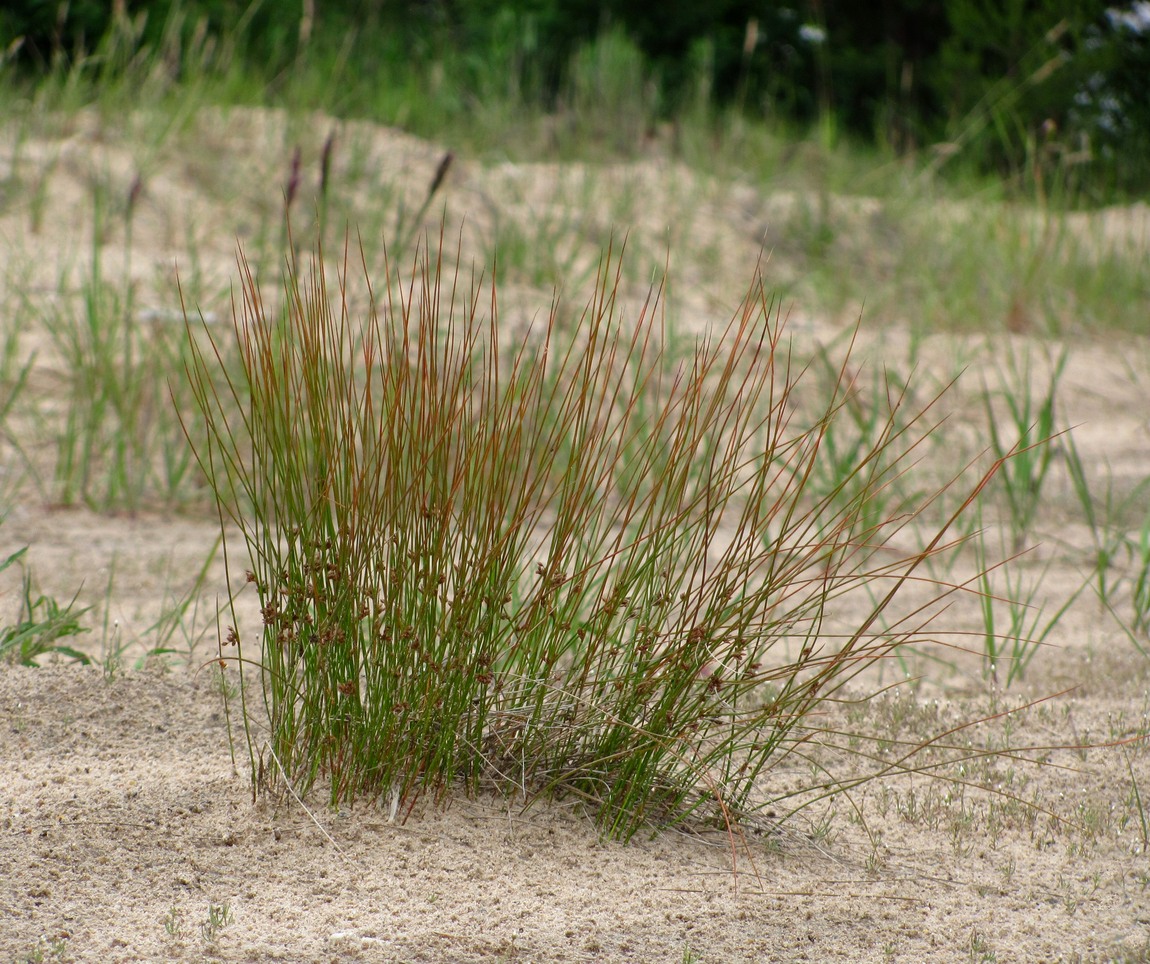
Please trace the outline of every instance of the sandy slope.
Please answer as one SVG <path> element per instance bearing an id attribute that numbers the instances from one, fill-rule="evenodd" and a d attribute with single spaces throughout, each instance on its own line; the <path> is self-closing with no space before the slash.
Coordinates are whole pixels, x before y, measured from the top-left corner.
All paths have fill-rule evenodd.
<path id="1" fill-rule="evenodd" d="M 764 820 L 733 839 L 715 832 L 673 833 L 623 844 L 602 840 L 578 807 L 453 798 L 444 810 L 419 807 L 403 822 L 372 806 L 334 813 L 321 799 L 251 802 L 243 741 L 233 764 L 222 708 L 205 663 L 215 650 L 212 604 L 226 584 L 218 557 L 208 571 L 203 604 L 168 666 L 106 677 L 98 668 L 0 666 L 0 960 L 56 951 L 72 960 L 679 961 L 1150 959 L 1150 856 L 1134 787 L 1150 802 L 1150 747 L 1055 749 L 997 757 L 939 771 L 943 779 L 889 777 L 813 808 L 779 830 Z M 150 149 L 142 132 L 84 114 L 19 144 L 10 130 L 0 140 L 0 161 L 31 185 L 37 171 L 52 180 L 42 211 L 11 193 L 0 208 L 4 306 L 10 318 L 22 300 L 41 310 L 74 297 L 88 259 L 87 198 L 96 180 L 121 197 L 139 169 L 146 172 L 131 265 L 143 324 L 179 318 L 172 267 L 178 263 L 210 318 L 224 312 L 236 235 L 257 248 L 294 142 L 312 166 L 331 121 L 235 111 L 199 117 L 182 148 Z M 673 309 L 695 327 L 723 318 L 733 307 L 759 255 L 764 220 L 783 202 L 747 185 L 717 185 L 665 162 L 644 161 L 595 172 L 597 189 L 584 198 L 588 169 L 547 165 L 486 165 L 459 160 L 445 196 L 467 251 L 481 258 L 486 237 L 499 221 L 521 225 L 530 245 L 547 245 L 564 277 L 584 277 L 622 212 L 630 210 L 637 269 L 626 294 L 640 296 L 668 241 L 683 248 Z M 1089 599 L 1069 614 L 1018 690 L 995 695 L 971 659 L 915 690 L 905 685 L 845 721 L 861 730 L 922 741 L 955 726 L 1075 685 L 1075 692 L 960 734 L 975 750 L 1110 743 L 1150 733 L 1150 665 Z M 117 516 L 57 507 L 24 471 L 31 464 L 50 480 L 50 451 L 27 414 L 15 413 L 21 439 L 0 439 L 0 491 L 11 497 L 0 554 L 24 544 L 43 591 L 109 608 L 107 626 L 129 645 L 128 668 L 165 601 L 189 588 L 216 538 L 210 514 Z M 1150 475 L 1150 350 L 1143 339 L 1072 345 L 1062 415 L 1091 466 L 1111 465 L 1119 489 Z M 369 124 L 339 125 L 338 177 L 348 185 L 340 215 L 362 214 L 384 195 L 417 208 L 443 149 Z M 1047 601 L 1074 591 L 1090 536 L 1071 520 L 1072 496 L 1064 478 L 1053 485 L 1050 511 L 1067 522 L 1036 554 Z M 916 345 L 927 387 L 1002 351 L 1005 343 L 938 335 Z M 511 270 L 503 301 L 512 326 L 547 306 L 548 275 L 534 276 L 529 260 Z M 39 349 L 28 392 L 49 406 L 64 374 L 34 320 L 21 332 L 23 350 Z M 911 339 L 898 326 L 864 334 L 862 349 L 888 361 L 906 358 Z M 800 339 L 831 341 L 842 328 L 794 310 L 793 329 Z M 104 244 L 108 271 L 125 264 L 122 233 L 112 227 Z M 9 619 L 19 587 L 11 577 L 0 585 L 0 618 Z M 79 642 L 99 656 L 109 633 L 98 628 Z M 769 775 L 787 785 L 810 778 L 795 767 Z M 956 439 L 973 396 L 958 393 Z M 225 905 L 230 919 L 213 930 L 208 909 Z M 610 200 L 614 189 L 643 197 L 640 205 Z"/>

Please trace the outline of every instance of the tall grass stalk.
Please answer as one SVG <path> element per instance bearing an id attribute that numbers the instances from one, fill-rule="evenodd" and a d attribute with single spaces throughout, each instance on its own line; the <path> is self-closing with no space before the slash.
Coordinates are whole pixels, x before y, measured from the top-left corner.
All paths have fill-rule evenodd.
<path id="1" fill-rule="evenodd" d="M 556 303 L 548 319 L 512 346 L 502 342 L 496 287 L 447 267 L 440 249 L 423 248 L 406 282 L 389 264 L 383 292 L 353 286 L 346 243 L 334 292 L 320 251 L 308 265 L 288 260 L 281 307 L 270 305 L 245 260 L 233 331 L 243 371 L 228 375 L 229 337 L 189 323 L 190 379 L 210 440 L 196 454 L 216 493 L 222 522 L 242 532 L 263 617 L 257 640 L 230 626 L 220 655 L 229 665 L 256 667 L 268 728 L 257 725 L 251 679 L 240 673 L 254 792 L 284 775 L 295 792 L 324 780 L 333 802 L 382 798 L 401 811 L 422 795 L 490 783 L 528 796 L 573 795 L 588 802 L 609 833 L 627 838 L 643 825 L 703 816 L 728 819 L 780 796 L 767 775 L 816 732 L 818 711 L 862 671 L 916 637 L 930 616 L 919 594 L 899 616 L 897 602 L 923 560 L 939 547 L 951 522 L 971 507 L 995 470 L 979 478 L 956 512 L 909 553 L 891 547 L 890 536 L 921 518 L 941 492 L 932 490 L 914 510 L 872 520 L 873 485 L 814 492 L 826 433 L 843 408 L 842 381 L 812 422 L 795 424 L 802 370 L 792 362 L 784 325 L 758 279 L 730 323 L 675 355 L 653 290 L 632 319 L 621 305 L 618 266 L 609 250 L 579 324 L 566 326 Z M 922 418 L 891 412 L 894 427 L 877 431 L 858 459 L 891 472 L 914 449 L 903 434 L 930 431 Z"/>

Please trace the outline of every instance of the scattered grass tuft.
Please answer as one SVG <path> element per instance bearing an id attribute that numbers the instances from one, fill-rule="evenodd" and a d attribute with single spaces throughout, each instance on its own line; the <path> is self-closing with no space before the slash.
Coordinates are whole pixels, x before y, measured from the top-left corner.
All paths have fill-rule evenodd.
<path id="1" fill-rule="evenodd" d="M 63 505 L 81 504 L 97 511 L 118 510 L 132 512 L 157 504 L 170 507 L 186 503 L 194 490 L 194 462 L 181 433 L 167 385 L 156 373 L 182 370 L 182 333 L 178 327 L 146 319 L 137 309 L 129 256 L 122 277 L 110 278 L 104 268 L 102 232 L 106 220 L 102 190 L 95 193 L 90 269 L 76 297 L 69 291 L 65 272 L 59 283 L 62 296 L 58 307 L 46 309 L 40 314 L 68 374 L 62 416 L 49 424 L 57 448 L 51 500 Z M 129 255 L 132 214 L 123 214 Z M 38 310 L 31 303 L 25 310 Z"/>
<path id="2" fill-rule="evenodd" d="M 1139 652 L 1150 657 L 1150 512 L 1146 508 L 1147 493 L 1150 489 L 1150 478 L 1143 479 L 1120 495 L 1116 493 L 1113 479 L 1107 466 L 1105 494 L 1099 496 L 1071 435 L 1068 435 L 1065 449 L 1068 473 L 1094 546 L 1093 572 L 1094 588 L 1099 601 Z"/>
<path id="3" fill-rule="evenodd" d="M 26 666 L 35 666 L 41 656 L 53 654 L 85 664 L 91 663 L 90 656 L 61 641 L 89 631 L 78 622 L 88 609 L 76 609 L 76 598 L 62 607 L 55 598 L 34 592 L 31 571 L 25 568 L 23 576 L 20 607 L 14 623 L 0 627 L 0 658 L 10 659 Z M 0 561 L 0 573 L 20 562 L 28 548 L 24 547 Z"/>
<path id="4" fill-rule="evenodd" d="M 201 935 L 206 948 L 215 948 L 219 941 L 225 929 L 233 923 L 235 919 L 234 913 L 228 902 L 224 901 L 218 904 L 210 901 L 205 919 L 200 924 Z"/>
<path id="5" fill-rule="evenodd" d="M 1033 395 L 1033 375 L 1029 354 L 1021 363 L 1013 352 L 1008 352 L 1008 371 L 998 371 L 1002 387 L 994 394 L 987 388 L 983 397 L 987 417 L 986 421 L 992 453 L 1004 465 L 998 477 L 1007 507 L 1007 521 L 1013 538 L 1013 553 L 1021 552 L 1033 527 L 1054 455 L 1057 390 L 1068 359 L 1068 351 L 1064 349 L 1056 360 L 1051 360 L 1051 372 L 1048 389 L 1040 398 Z M 994 408 L 995 397 L 1005 406 L 1007 418 L 1003 420 Z M 1009 428 L 1005 431 L 1000 427 L 1004 421 Z"/>
<path id="6" fill-rule="evenodd" d="M 1046 605 L 1038 600 L 1042 581 L 1050 569 L 1049 562 L 1036 574 L 1028 577 L 1020 563 L 1022 554 L 1016 554 L 1005 562 L 997 565 L 990 562 L 987 552 L 985 533 L 981 531 L 974 544 L 978 574 L 977 579 L 983 622 L 984 671 L 994 682 L 1008 688 L 1023 677 L 1031 661 L 1089 583 L 1089 577 L 1072 593 L 1066 596 L 1054 612 L 1048 616 Z"/>

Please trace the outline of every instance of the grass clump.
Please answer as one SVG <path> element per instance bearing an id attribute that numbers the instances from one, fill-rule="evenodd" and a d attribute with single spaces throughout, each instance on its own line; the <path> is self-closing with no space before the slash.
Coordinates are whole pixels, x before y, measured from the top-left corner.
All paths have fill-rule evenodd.
<path id="1" fill-rule="evenodd" d="M 914 575 L 989 479 L 983 476 L 949 519 L 935 510 L 934 530 L 900 551 L 890 538 L 937 507 L 937 489 L 894 511 L 886 489 L 910 469 L 917 443 L 935 428 L 924 410 L 907 416 L 904 395 L 890 398 L 887 422 L 827 486 L 824 442 L 852 391 L 846 367 L 808 420 L 801 368 L 760 280 L 727 326 L 689 345 L 666 327 L 655 290 L 627 320 L 617 263 L 608 252 L 585 310 L 573 324 L 557 300 L 546 321 L 505 345 L 495 286 L 448 268 L 440 251 L 423 250 L 406 282 L 389 264 L 384 291 L 354 290 L 345 247 L 337 292 L 330 291 L 321 251 L 309 265 L 288 261 L 281 308 L 270 307 L 254 274 L 241 259 L 243 292 L 233 323 L 242 366 L 230 370 L 231 347 L 219 333 L 190 326 L 190 379 L 208 434 L 196 454 L 216 494 L 223 523 L 235 523 L 244 538 L 262 617 L 257 658 L 245 632 L 230 627 L 221 657 L 243 666 L 257 665 L 267 719 L 266 743 L 257 731 L 251 682 L 242 686 L 254 788 L 286 778 L 295 791 L 326 780 L 333 804 L 363 797 L 386 800 L 394 812 L 454 785 L 495 785 L 528 798 L 565 793 L 588 801 L 609 833 L 627 838 L 645 824 L 748 812 L 790 792 L 765 786 L 765 774 L 819 733 L 818 712 L 861 672 L 918 636 L 936 602 L 953 589 Z M 931 590 L 895 612 L 910 583 Z"/>
<path id="2" fill-rule="evenodd" d="M 35 666 L 40 656 L 55 654 L 86 665 L 91 658 L 64 641 L 89 631 L 80 624 L 80 618 L 89 610 L 77 608 L 75 598 L 63 606 L 53 597 L 34 592 L 31 571 L 25 567 L 21 583 L 19 610 L 14 621 L 7 625 L 0 625 L 0 658 L 14 661 L 25 666 Z M 22 562 L 27 546 L 0 560 L 0 573 Z"/>

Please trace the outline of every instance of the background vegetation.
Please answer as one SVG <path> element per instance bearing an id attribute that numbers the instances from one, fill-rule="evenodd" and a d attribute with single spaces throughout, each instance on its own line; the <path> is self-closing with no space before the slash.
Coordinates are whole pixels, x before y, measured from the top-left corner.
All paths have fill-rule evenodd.
<path id="1" fill-rule="evenodd" d="M 1150 182 L 1150 106 L 1143 93 L 1150 69 L 1150 5 L 1092 0 L 1015 0 L 997 5 L 968 0 L 887 0 L 879 6 L 828 0 L 637 3 L 618 0 L 394 0 L 300 0 L 288 4 L 254 0 L 76 0 L 17 0 L 0 11 L 0 47 L 26 78 L 82 64 L 92 77 L 108 69 L 107 40 L 127 19 L 145 44 L 197 47 L 214 69 L 234 69 L 232 57 L 258 68 L 265 81 L 255 96 L 276 103 L 288 90 L 339 115 L 360 115 L 427 133 L 448 123 L 493 126 L 492 104 L 556 112 L 580 108 L 571 95 L 581 73 L 596 72 L 604 82 L 595 110 L 613 110 L 611 82 L 643 89 L 647 125 L 674 121 L 693 108 L 715 117 L 727 112 L 791 128 L 817 128 L 829 142 L 844 136 L 900 157 L 929 148 L 937 165 L 1005 176 L 1015 188 L 1029 189 L 1057 170 L 1079 199 L 1098 202 L 1145 189 Z M 187 69 L 173 57 L 173 73 Z"/>

